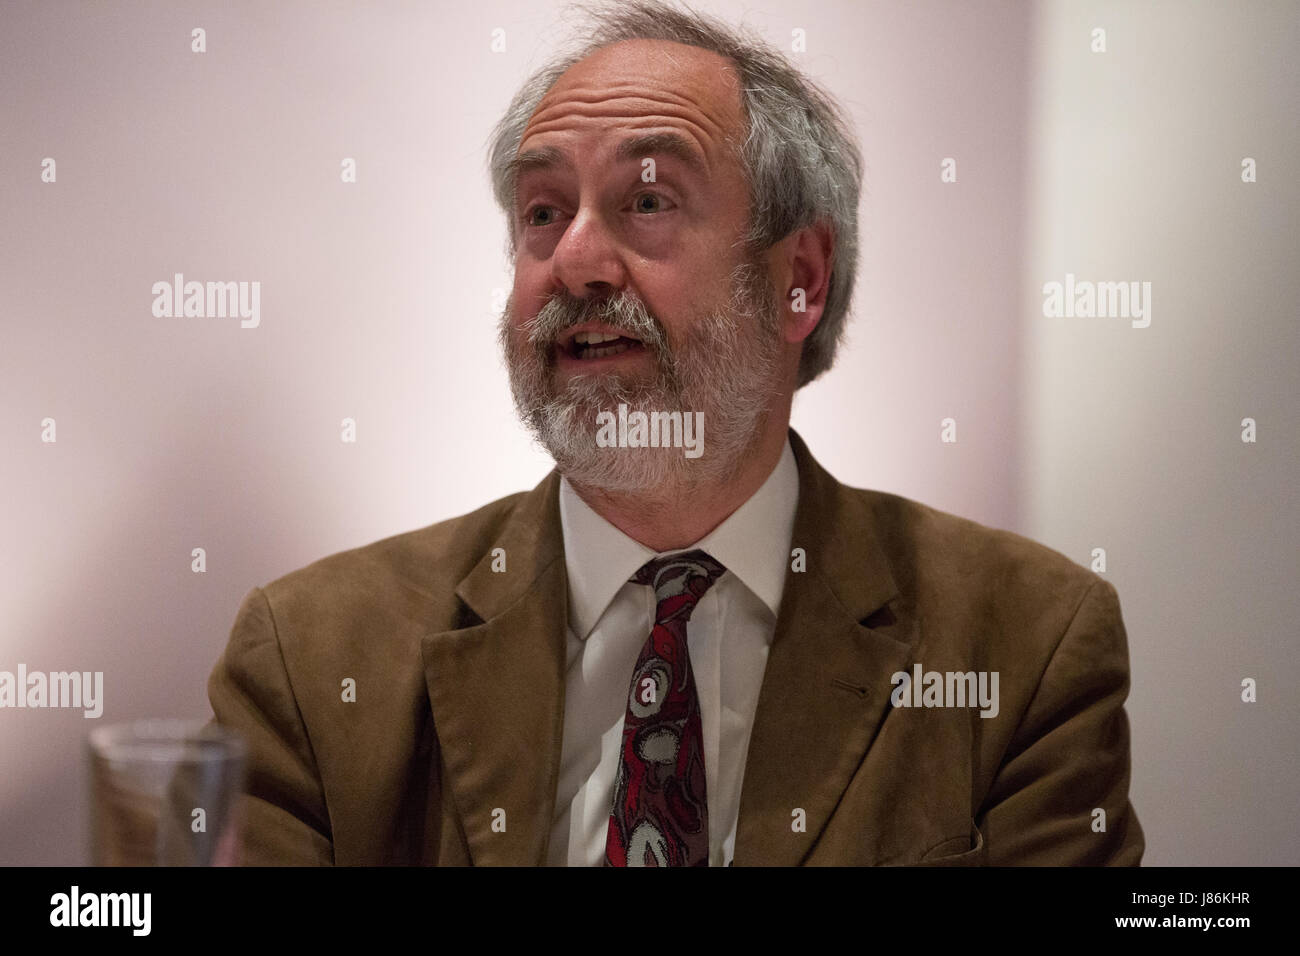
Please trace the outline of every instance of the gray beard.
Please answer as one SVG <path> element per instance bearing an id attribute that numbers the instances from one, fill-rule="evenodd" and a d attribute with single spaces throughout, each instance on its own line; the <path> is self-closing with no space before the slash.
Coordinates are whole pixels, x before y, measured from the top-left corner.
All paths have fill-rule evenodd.
<path id="1" fill-rule="evenodd" d="M 693 488 L 729 482 L 740 472 L 765 423 L 774 394 L 781 346 L 778 307 L 765 271 L 754 258 L 731 273 L 731 300 L 724 308 L 701 315 L 691 326 L 687 340 L 670 353 L 662 325 L 646 312 L 640 300 L 621 294 L 602 300 L 577 299 L 565 294 L 552 298 L 526 327 L 526 340 L 512 344 L 513 297 L 499 321 L 499 339 L 507 364 L 514 403 L 522 421 L 571 483 L 608 492 L 666 499 Z M 573 375 L 565 386 L 557 386 L 554 364 L 555 344 L 562 332 L 585 321 L 601 321 L 634 334 L 656 358 L 657 372 L 649 381 L 614 373 Z M 682 447 L 601 447 L 596 444 L 598 412 L 617 412 L 621 403 L 631 412 L 703 412 L 703 455 L 687 459 Z"/>

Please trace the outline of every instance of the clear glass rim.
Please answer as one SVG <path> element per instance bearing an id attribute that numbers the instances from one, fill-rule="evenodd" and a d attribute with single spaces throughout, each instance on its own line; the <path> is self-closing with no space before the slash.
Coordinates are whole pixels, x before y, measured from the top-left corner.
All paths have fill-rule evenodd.
<path id="1" fill-rule="evenodd" d="M 150 760 L 160 762 L 178 762 L 177 751 L 178 746 L 187 748 L 179 763 L 210 763 L 242 758 L 246 755 L 246 744 L 238 734 L 226 728 L 198 719 L 156 718 L 138 720 L 95 728 L 88 735 L 88 748 L 95 756 L 110 760 Z"/>

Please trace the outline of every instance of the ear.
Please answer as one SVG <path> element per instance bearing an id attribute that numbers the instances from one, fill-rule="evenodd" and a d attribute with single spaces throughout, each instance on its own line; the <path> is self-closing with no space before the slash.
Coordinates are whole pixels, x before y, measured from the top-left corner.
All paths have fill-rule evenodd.
<path id="1" fill-rule="evenodd" d="M 800 343 L 815 329 L 824 312 L 829 289 L 834 247 L 832 230 L 828 224 L 819 222 L 796 231 L 774 246 L 770 252 L 773 258 L 769 265 L 777 285 L 784 340 L 790 343 Z"/>

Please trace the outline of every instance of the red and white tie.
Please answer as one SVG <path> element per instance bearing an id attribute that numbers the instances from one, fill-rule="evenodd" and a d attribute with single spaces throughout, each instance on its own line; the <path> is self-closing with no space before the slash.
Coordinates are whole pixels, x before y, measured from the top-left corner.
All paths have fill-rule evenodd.
<path id="1" fill-rule="evenodd" d="M 606 866 L 709 866 L 709 836 L 703 737 L 699 701 L 688 651 L 687 624 L 697 602 L 727 570 L 704 551 L 699 549 L 650 560 L 629 580 L 654 588 L 657 604 L 653 629 L 642 649 L 633 672 L 623 730 L 621 755 L 607 837 Z"/>

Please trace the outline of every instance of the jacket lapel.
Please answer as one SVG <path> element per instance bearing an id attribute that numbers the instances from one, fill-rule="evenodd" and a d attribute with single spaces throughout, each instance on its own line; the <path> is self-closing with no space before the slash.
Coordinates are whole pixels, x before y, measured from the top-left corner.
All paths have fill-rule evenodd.
<path id="1" fill-rule="evenodd" d="M 558 506 L 558 472 L 553 470 L 533 491 L 524 494 L 484 556 L 455 590 L 481 622 L 467 627 L 427 634 L 422 643 L 424 670 L 437 736 L 447 771 L 449 789 L 464 828 L 473 865 L 543 865 L 552 824 L 563 727 L 567 583 Z M 493 571 L 495 547 L 504 549 L 505 571 Z"/>
<path id="2" fill-rule="evenodd" d="M 817 464 L 796 432 L 788 432 L 799 469 L 799 497 L 791 546 L 806 551 L 806 571 L 787 570 L 781 606 L 757 705 L 743 779 L 733 865 L 797 865 L 807 857 L 876 736 L 890 700 L 892 673 L 909 668 L 916 634 L 915 619 L 903 602 L 889 603 L 900 595 L 887 559 L 875 536 L 876 526 L 867 498 L 844 487 Z M 798 810 L 803 810 L 806 832 L 795 830 Z M 874 615 L 871 627 L 861 623 Z"/>

